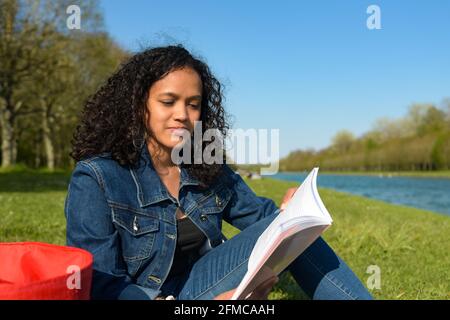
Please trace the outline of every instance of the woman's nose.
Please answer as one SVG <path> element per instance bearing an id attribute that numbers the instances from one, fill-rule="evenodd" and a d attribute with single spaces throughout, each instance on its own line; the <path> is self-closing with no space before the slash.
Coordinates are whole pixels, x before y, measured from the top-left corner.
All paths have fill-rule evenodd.
<path id="1" fill-rule="evenodd" d="M 176 105 L 174 109 L 174 118 L 177 120 L 183 121 L 187 119 L 188 116 L 187 111 L 187 106 L 186 106 L 182 103 L 180 103 Z"/>

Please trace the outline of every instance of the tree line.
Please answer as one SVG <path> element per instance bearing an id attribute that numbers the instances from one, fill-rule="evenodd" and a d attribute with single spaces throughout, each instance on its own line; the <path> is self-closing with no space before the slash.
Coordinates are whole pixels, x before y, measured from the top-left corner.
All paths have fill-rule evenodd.
<path id="1" fill-rule="evenodd" d="M 70 142 L 84 103 L 129 54 L 113 41 L 104 30 L 103 21 L 97 1 L 77 1 L 82 13 L 81 30 L 72 30 L 67 27 L 67 16 L 66 9 L 76 1 L 64 0 L 0 0 L 0 130 L 1 148 L 0 159 L 2 168 L 13 166 L 20 163 L 30 167 L 46 167 L 50 169 L 73 166 L 69 154 L 71 147 Z"/>
<path id="2" fill-rule="evenodd" d="M 445 170 L 450 169 L 450 99 L 444 99 L 440 106 L 432 104 L 415 104 L 411 105 L 406 115 L 399 119 L 384 118 L 377 120 L 371 130 L 359 137 L 347 130 L 342 130 L 335 134 L 330 145 L 322 150 L 296 150 L 280 161 L 280 171 L 304 171 L 318 165 L 322 170 L 339 171 L 412 171 Z"/>

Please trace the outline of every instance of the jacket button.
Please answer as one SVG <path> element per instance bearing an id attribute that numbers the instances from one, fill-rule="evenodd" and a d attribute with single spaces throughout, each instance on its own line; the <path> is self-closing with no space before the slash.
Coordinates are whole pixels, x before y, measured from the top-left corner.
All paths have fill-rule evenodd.
<path id="1" fill-rule="evenodd" d="M 200 218 L 201 221 L 207 221 L 207 219 L 208 219 L 206 215 L 201 215 Z"/>
<path id="2" fill-rule="evenodd" d="M 137 216 L 135 216 L 133 222 L 133 229 L 135 232 L 139 231 L 139 225 L 137 221 Z"/>
<path id="3" fill-rule="evenodd" d="M 217 206 L 221 206 L 222 203 L 219 197 L 216 195 L 216 202 Z"/>
<path id="4" fill-rule="evenodd" d="M 149 280 L 153 280 L 155 282 L 159 284 L 160 282 L 161 284 L 161 279 L 158 278 L 158 277 L 151 275 L 149 276 L 148 277 Z"/>

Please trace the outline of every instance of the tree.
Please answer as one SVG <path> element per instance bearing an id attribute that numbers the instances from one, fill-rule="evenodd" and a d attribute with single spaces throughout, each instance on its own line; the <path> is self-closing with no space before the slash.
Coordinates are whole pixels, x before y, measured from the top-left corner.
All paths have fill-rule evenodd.
<path id="1" fill-rule="evenodd" d="M 37 112 L 37 107 L 27 103 L 27 97 L 29 93 L 25 84 L 31 84 L 30 80 L 35 74 L 45 70 L 46 51 L 52 43 L 52 35 L 56 34 L 56 22 L 63 18 L 58 14 L 63 8 L 50 1 L 10 0 L 3 0 L 0 4 L 0 124 L 2 128 L 2 168 L 15 164 L 17 157 L 17 122 L 20 116 L 26 115 Z"/>
<path id="2" fill-rule="evenodd" d="M 17 159 L 18 142 L 22 145 L 20 149 L 26 156 L 28 162 L 34 154 L 34 164 L 39 166 L 42 148 L 45 162 L 50 169 L 63 162 L 64 157 L 68 159 L 68 146 L 76 121 L 76 117 L 88 95 L 92 94 L 98 86 L 117 66 L 127 54 L 112 41 L 108 35 L 101 31 L 103 24 L 96 0 L 84 1 L 79 4 L 82 12 L 82 30 L 68 30 L 66 23 L 66 8 L 74 1 L 66 0 L 55 1 L 49 0 L 5 0 L 0 3 L 0 122 L 2 142 L 2 167 L 14 165 Z"/>
<path id="3" fill-rule="evenodd" d="M 419 133 L 423 134 L 428 133 L 435 133 L 442 132 L 446 127 L 445 117 L 445 113 L 441 110 L 433 106 L 427 110 L 427 111 L 423 120 L 423 122 L 419 128 Z"/>
<path id="4" fill-rule="evenodd" d="M 32 15 L 36 10 L 31 6 L 26 10 L 26 5 L 24 1 L 14 0 L 5 0 L 0 3 L 0 124 L 2 131 L 2 167 L 6 167 L 15 163 L 17 155 L 16 128 L 16 122 L 18 117 L 25 112 L 26 107 L 19 90 L 20 84 L 30 77 L 32 71 L 40 68 L 41 62 L 39 51 L 46 32 L 45 28 L 41 30 L 33 21 Z"/>
<path id="5" fill-rule="evenodd" d="M 447 127 L 446 120 L 446 116 L 445 112 L 439 109 L 435 106 L 431 104 L 415 104 L 410 107 L 409 112 L 407 117 L 413 124 L 416 132 L 420 137 L 428 133 L 438 132 L 443 130 Z"/>
<path id="6" fill-rule="evenodd" d="M 445 116 L 447 124 L 447 129 L 450 129 L 450 98 L 444 98 L 442 102 L 442 110 L 444 110 L 445 114 Z"/>
<path id="7" fill-rule="evenodd" d="M 354 136 L 350 131 L 346 130 L 342 130 L 335 134 L 335 135 L 332 139 L 332 147 L 339 153 L 343 153 L 349 151 L 351 147 L 355 140 Z"/>

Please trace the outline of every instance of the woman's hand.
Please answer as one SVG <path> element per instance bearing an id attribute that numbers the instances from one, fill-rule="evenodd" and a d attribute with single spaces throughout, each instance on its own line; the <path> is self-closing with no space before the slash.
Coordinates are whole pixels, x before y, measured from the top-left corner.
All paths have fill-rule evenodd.
<path id="1" fill-rule="evenodd" d="M 295 192 L 298 188 L 289 188 L 284 196 L 284 197 L 280 206 L 280 210 L 283 211 L 286 207 L 290 199 L 291 199 Z"/>
<path id="2" fill-rule="evenodd" d="M 279 278 L 276 276 L 273 277 L 268 279 L 264 282 L 259 285 L 247 298 L 246 300 L 267 300 L 269 294 L 272 289 L 273 286 L 278 282 Z M 220 294 L 213 299 L 215 300 L 230 300 L 234 293 L 236 289 L 232 289 L 232 290 L 227 291 Z"/>

